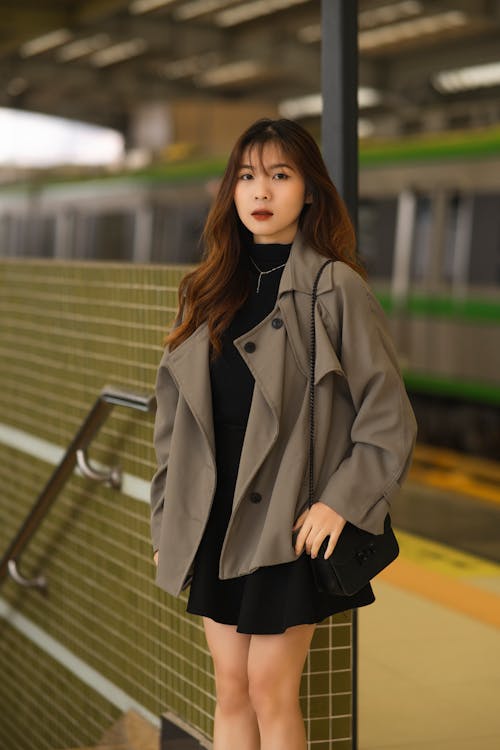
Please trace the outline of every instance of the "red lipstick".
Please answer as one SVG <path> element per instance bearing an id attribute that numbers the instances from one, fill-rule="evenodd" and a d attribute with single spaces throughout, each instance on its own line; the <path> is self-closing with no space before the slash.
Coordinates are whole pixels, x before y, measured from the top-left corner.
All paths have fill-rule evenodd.
<path id="1" fill-rule="evenodd" d="M 253 217 L 258 220 L 264 220 L 268 219 L 273 216 L 273 212 L 263 209 L 261 210 L 255 210 L 252 214 Z"/>

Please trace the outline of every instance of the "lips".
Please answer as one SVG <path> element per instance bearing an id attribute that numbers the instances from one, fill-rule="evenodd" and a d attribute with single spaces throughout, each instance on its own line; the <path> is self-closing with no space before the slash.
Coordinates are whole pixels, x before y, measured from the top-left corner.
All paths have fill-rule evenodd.
<path id="1" fill-rule="evenodd" d="M 274 215 L 273 214 L 272 212 L 264 209 L 261 210 L 256 210 L 252 212 L 252 216 L 258 219 L 261 218 L 268 218 Z"/>

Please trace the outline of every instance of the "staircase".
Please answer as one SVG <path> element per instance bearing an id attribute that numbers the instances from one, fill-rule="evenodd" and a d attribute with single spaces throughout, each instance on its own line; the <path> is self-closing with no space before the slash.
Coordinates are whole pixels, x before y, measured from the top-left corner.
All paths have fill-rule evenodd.
<path id="1" fill-rule="evenodd" d="M 120 717 L 114 725 L 105 731 L 97 745 L 81 747 L 65 748 L 65 750 L 202 750 L 199 742 L 178 726 L 174 725 L 166 716 L 162 716 L 162 732 L 153 726 L 145 719 L 134 711 L 128 711 Z"/>
<path id="2" fill-rule="evenodd" d="M 160 746 L 160 731 L 154 727 L 145 719 L 134 711 L 129 711 L 121 716 L 115 724 L 104 732 L 97 745 L 74 748 L 69 748 L 66 750 L 159 750 Z M 171 750 L 176 750 L 173 746 Z"/>

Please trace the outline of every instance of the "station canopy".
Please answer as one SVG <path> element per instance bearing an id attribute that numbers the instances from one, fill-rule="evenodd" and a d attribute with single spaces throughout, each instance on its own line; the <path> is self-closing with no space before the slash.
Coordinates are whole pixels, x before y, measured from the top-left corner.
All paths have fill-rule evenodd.
<path id="1" fill-rule="evenodd" d="M 280 114 L 298 119 L 319 118 L 321 111 L 321 44 L 329 44 L 329 39 L 322 39 L 320 0 L 43 0 L 0 0 L 0 106 L 42 112 L 126 130 L 131 111 L 149 102 L 211 98 L 237 100 L 257 98 L 278 103 Z M 500 2 L 493 0 L 359 0 L 359 115 L 371 134 L 388 136 L 491 125 L 500 122 Z"/>

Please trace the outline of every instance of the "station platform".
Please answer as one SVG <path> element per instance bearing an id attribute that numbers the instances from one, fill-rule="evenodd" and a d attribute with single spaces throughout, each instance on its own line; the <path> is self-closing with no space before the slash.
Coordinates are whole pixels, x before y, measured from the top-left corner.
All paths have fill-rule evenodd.
<path id="1" fill-rule="evenodd" d="M 500 508 L 497 489 L 483 492 L 463 477 L 468 473 L 466 460 L 459 488 L 456 474 L 450 479 L 452 486 L 447 486 L 442 471 L 436 481 L 422 481 L 421 467 L 417 467 L 406 487 L 400 504 L 393 513 L 402 551 L 398 560 L 374 581 L 376 604 L 359 610 L 359 750 L 498 750 L 500 743 Z M 442 538 L 438 541 L 428 539 L 430 535 Z"/>

